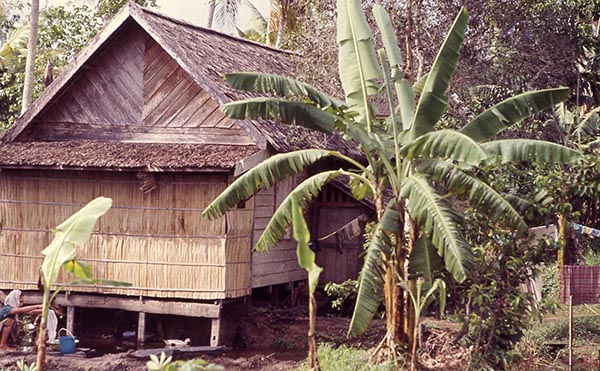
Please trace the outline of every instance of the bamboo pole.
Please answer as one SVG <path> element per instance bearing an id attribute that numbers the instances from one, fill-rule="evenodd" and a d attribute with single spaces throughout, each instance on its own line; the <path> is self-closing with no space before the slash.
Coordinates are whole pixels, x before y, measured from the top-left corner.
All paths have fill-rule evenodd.
<path id="1" fill-rule="evenodd" d="M 570 295 L 569 298 L 569 338 L 568 351 L 569 355 L 568 356 L 568 371 L 572 371 L 572 356 L 573 334 L 573 314 L 572 295 Z"/>

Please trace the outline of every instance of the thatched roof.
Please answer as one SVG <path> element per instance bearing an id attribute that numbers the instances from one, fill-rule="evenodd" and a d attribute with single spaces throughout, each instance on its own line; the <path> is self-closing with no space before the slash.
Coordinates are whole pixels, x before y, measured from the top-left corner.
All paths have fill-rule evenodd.
<path id="1" fill-rule="evenodd" d="M 57 142 L 19 142 L 7 143 L 0 146 L 0 167 L 7 168 L 38 167 L 47 168 L 78 168 L 82 169 L 117 168 L 123 170 L 170 171 L 186 171 L 200 168 L 205 170 L 232 169 L 240 161 L 258 152 L 259 148 L 255 146 L 239 146 L 196 144 L 148 143 L 123 143 L 92 141 L 61 141 Z"/>
<path id="2" fill-rule="evenodd" d="M 14 143 L 0 145 L 0 166 L 46 166 L 81 167 L 99 167 L 120 168 L 154 166 L 161 168 L 209 167 L 216 166 L 231 167 L 230 160 L 252 152 L 245 146 L 230 146 L 228 152 L 205 150 L 201 144 L 188 145 L 183 147 L 170 144 L 144 143 L 112 143 L 110 153 L 103 143 L 79 143 L 86 152 L 72 151 L 69 157 L 61 155 L 61 149 L 74 149 L 78 143 L 36 142 L 30 144 L 16 143 L 31 140 L 36 136 L 30 134 L 37 117 L 55 101 L 84 68 L 108 47 L 113 39 L 117 38 L 131 26 L 140 27 L 158 43 L 180 66 L 204 90 L 219 104 L 248 97 L 248 93 L 236 91 L 225 82 L 222 75 L 229 72 L 252 71 L 289 75 L 291 71 L 289 53 L 243 39 L 238 38 L 184 22 L 138 6 L 130 1 L 107 25 L 74 59 L 71 63 L 43 93 L 32 106 L 2 137 L 3 143 Z M 261 149 L 271 146 L 276 152 L 285 152 L 302 148 L 324 148 L 338 150 L 354 157 L 362 156 L 355 145 L 346 141 L 338 134 L 330 136 L 301 128 L 295 128 L 265 120 L 253 121 L 239 119 L 238 124 Z M 188 153 L 191 159 L 187 160 L 181 156 Z M 229 152 L 239 152 L 229 157 Z M 200 162 L 200 155 L 207 156 Z M 138 153 L 137 160 L 131 156 Z"/>

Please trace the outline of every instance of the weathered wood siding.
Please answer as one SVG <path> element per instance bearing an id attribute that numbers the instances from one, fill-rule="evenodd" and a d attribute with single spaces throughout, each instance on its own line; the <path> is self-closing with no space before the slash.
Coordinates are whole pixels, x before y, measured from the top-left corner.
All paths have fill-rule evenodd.
<path id="1" fill-rule="evenodd" d="M 113 140 L 143 142 L 158 142 L 226 144 L 250 144 L 254 143 L 234 121 L 226 117 L 215 100 L 192 79 L 165 50 L 136 24 L 123 31 L 125 36 L 116 38 L 95 59 L 85 66 L 66 89 L 35 122 L 35 139 L 40 140 Z"/>
<path id="2" fill-rule="evenodd" d="M 307 277 L 306 271 L 298 266 L 296 254 L 296 243 L 293 239 L 291 233 L 288 233 L 283 240 L 267 252 L 252 252 L 252 287 L 255 288 L 301 280 Z M 259 192 L 255 197 L 255 217 L 253 233 L 253 246 L 255 245 L 272 216 L 277 207 L 290 192 L 300 179 L 299 177 L 294 178 L 290 177 L 270 188 Z"/>
<path id="3" fill-rule="evenodd" d="M 362 236 L 356 237 L 349 241 L 338 241 L 334 235 L 319 242 L 320 249 L 316 255 L 316 264 L 324 268 L 319 279 L 320 284 L 331 282 L 339 283 L 349 279 L 356 279 L 362 267 Z M 329 184 L 323 190 L 313 205 L 312 210 L 313 215 L 312 234 L 320 238 L 328 236 L 361 215 L 368 212 L 365 206 L 359 203 L 343 192 Z"/>
<path id="4" fill-rule="evenodd" d="M 163 298 L 218 299 L 249 295 L 251 222 L 253 210 L 253 200 L 247 202 L 244 209 L 235 209 L 227 215 L 227 223 L 222 219 L 210 221 L 201 218 L 202 209 L 226 187 L 226 175 L 155 174 L 158 187 L 146 195 L 139 190 L 139 183 L 134 173 L 22 171 L 1 171 L 0 178 L 0 258 L 4 269 L 0 270 L 0 285 L 4 288 L 36 289 L 42 249 L 49 244 L 53 236 L 49 231 L 93 198 L 101 195 L 113 198 L 113 207 L 99 221 L 89 242 L 77 250 L 78 258 L 91 263 L 96 277 L 132 283 L 132 288 L 88 287 L 69 287 L 71 292 L 94 292 Z M 60 281 L 65 284 L 72 279 L 61 272 Z"/>

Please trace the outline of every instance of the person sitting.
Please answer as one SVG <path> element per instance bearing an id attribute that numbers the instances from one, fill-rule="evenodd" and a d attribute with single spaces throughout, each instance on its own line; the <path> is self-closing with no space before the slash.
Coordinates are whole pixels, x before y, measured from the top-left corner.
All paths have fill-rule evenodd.
<path id="1" fill-rule="evenodd" d="M 16 341 L 19 330 L 19 315 L 37 315 L 42 313 L 42 304 L 23 306 L 22 292 L 19 290 L 13 290 L 6 296 L 4 306 L 0 308 L 0 350 L 13 350 L 8 344 L 9 336 L 12 337 L 13 342 Z"/>

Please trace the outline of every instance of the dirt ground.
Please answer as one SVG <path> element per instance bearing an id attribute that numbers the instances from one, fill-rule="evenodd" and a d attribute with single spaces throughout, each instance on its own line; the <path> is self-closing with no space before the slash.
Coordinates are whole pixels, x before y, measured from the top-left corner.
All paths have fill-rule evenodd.
<path id="1" fill-rule="evenodd" d="M 222 366 L 227 370 L 262 370 L 267 371 L 292 370 L 300 366 L 306 357 L 307 348 L 306 339 L 308 328 L 308 318 L 277 310 L 272 312 L 256 313 L 241 319 L 240 333 L 237 334 L 236 345 L 239 349 L 229 349 L 224 352 L 203 355 L 196 357 Z M 139 360 L 126 353 L 108 354 L 93 358 L 87 358 L 62 355 L 56 351 L 48 355 L 48 370 L 86 371 L 91 370 L 118 370 L 129 371 L 146 370 L 146 360 Z M 336 317 L 323 317 L 317 319 L 317 331 L 320 341 L 331 342 L 336 344 L 347 343 L 357 344 L 368 348 L 376 346 L 385 332 L 385 323 L 378 321 L 362 336 L 349 341 L 345 336 L 349 323 L 349 319 Z M 0 370 L 17 370 L 16 362 L 23 359 L 29 364 L 35 362 L 35 354 L 19 352 L 0 353 Z"/>
<path id="2" fill-rule="evenodd" d="M 295 315 L 289 311 L 273 310 L 252 313 L 240 320 L 240 331 L 236 335 L 235 344 L 237 348 L 218 353 L 206 354 L 196 357 L 223 366 L 225 370 L 239 371 L 250 371 L 261 370 L 265 371 L 294 370 L 303 363 L 307 353 L 306 337 L 308 326 L 308 319 L 303 314 Z M 422 340 L 419 370 L 453 371 L 468 369 L 471 350 L 452 344 L 452 340 L 458 329 L 458 324 L 446 321 L 427 320 L 427 326 Z M 99 370 L 105 371 L 114 370 L 131 371 L 146 370 L 146 360 L 140 360 L 132 357 L 130 353 L 107 354 L 96 358 L 68 357 L 55 352 L 48 355 L 48 370 L 78 371 Z M 348 340 L 345 335 L 350 321 L 346 318 L 321 316 L 317 320 L 318 341 L 339 344 L 353 345 L 372 350 L 376 347 L 385 334 L 385 322 L 376 319 L 363 336 Z M 511 366 L 511 370 L 567 370 L 566 354 L 562 354 L 554 359 L 545 359 L 537 358 L 525 359 Z M 585 350 L 576 348 L 574 370 L 583 370 L 598 369 L 597 348 Z M 0 370 L 17 370 L 16 361 L 23 359 L 29 364 L 35 363 L 35 354 L 14 352 L 0 354 Z"/>

